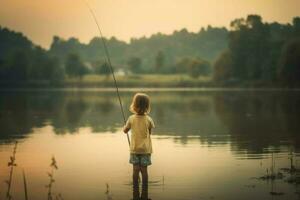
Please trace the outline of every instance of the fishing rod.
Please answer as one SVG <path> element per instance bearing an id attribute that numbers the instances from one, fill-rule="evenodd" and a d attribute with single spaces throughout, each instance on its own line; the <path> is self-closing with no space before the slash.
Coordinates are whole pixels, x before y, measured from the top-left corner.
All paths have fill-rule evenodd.
<path id="1" fill-rule="evenodd" d="M 124 125 L 126 124 L 126 119 L 122 103 L 121 98 L 119 93 L 119 89 L 117 83 L 114 72 L 111 62 L 110 55 L 108 49 L 99 24 L 96 16 L 93 10 L 88 3 L 87 0 L 83 0 L 88 8 L 90 12 L 92 17 L 93 17 L 95 23 L 96 23 L 102 43 L 103 44 L 106 57 L 107 63 L 110 69 L 114 82 L 114 83 L 116 90 L 117 95 L 119 102 L 122 115 L 123 119 Z M 130 146 L 130 141 L 128 133 L 126 133 L 129 146 Z"/>

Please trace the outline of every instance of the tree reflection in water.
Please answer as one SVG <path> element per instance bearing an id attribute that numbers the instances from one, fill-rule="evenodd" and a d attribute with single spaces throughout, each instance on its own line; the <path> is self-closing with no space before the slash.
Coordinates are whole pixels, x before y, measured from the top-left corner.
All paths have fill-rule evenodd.
<path id="1" fill-rule="evenodd" d="M 251 92 L 247 91 L 233 92 L 226 92 L 150 92 L 152 107 L 151 115 L 157 124 L 156 135 L 163 135 L 176 136 L 173 141 L 186 145 L 195 140 L 207 145 L 220 144 L 218 145 L 230 144 L 232 151 L 238 154 L 245 151 L 250 154 L 262 154 L 271 146 L 275 148 L 281 148 L 282 144 L 288 143 L 294 146 L 297 153 L 300 145 L 299 135 L 300 127 L 299 123 L 300 103 L 300 93 L 295 91 L 283 92 Z M 109 132 L 114 133 L 122 127 L 122 119 L 118 102 L 114 92 L 45 92 L 2 92 L 0 98 L 0 143 L 9 142 L 16 138 L 26 137 L 35 128 L 51 125 L 56 134 L 72 134 L 77 133 L 78 129 L 88 127 L 95 133 Z M 121 94 L 127 116 L 131 114 L 128 110 L 133 92 L 123 92 Z"/>

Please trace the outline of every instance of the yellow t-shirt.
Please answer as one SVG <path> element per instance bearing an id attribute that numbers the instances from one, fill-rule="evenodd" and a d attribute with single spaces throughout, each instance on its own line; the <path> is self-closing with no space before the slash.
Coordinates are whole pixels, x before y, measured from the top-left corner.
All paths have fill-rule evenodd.
<path id="1" fill-rule="evenodd" d="M 140 115 L 134 114 L 129 117 L 126 123 L 125 127 L 131 129 L 131 137 L 130 152 L 136 154 L 151 154 L 152 152 L 152 143 L 151 141 L 149 129 L 151 129 L 155 127 L 154 123 L 151 117 L 147 115 Z"/>

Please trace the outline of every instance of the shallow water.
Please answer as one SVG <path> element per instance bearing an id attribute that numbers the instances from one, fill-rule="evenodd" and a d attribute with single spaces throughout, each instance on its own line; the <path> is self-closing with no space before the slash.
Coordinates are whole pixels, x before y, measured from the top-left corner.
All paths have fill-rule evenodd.
<path id="1" fill-rule="evenodd" d="M 157 126 L 152 135 L 154 153 L 152 157 L 153 165 L 149 167 L 150 183 L 148 189 L 148 197 L 152 199 L 271 199 L 298 199 L 298 187 L 283 180 L 265 181 L 255 179 L 266 174 L 266 168 L 270 169 L 272 152 L 275 158 L 275 170 L 290 166 L 289 155 L 290 151 L 294 151 L 294 164 L 297 165 L 299 149 L 299 135 L 300 91 L 220 91 L 167 91 L 147 91 L 151 97 L 152 107 L 151 115 Z M 16 159 L 17 165 L 14 169 L 11 194 L 14 199 L 24 199 L 22 169 L 26 174 L 30 199 L 47 199 L 48 173 L 50 169 L 51 156 L 55 156 L 59 167 L 54 173 L 53 192 L 54 196 L 60 193 L 64 199 L 133 199 L 131 180 L 132 169 L 128 161 L 128 146 L 126 136 L 121 132 L 122 118 L 116 94 L 110 91 L 78 91 L 45 91 L 1 92 L 0 102 L 0 199 L 5 199 L 8 185 L 4 182 L 9 176 L 8 161 L 13 149 L 14 141 L 18 140 Z M 129 106 L 134 91 L 122 91 L 121 96 L 125 107 Z M 270 195 L 271 191 L 284 193 L 284 195 L 275 197 Z"/>

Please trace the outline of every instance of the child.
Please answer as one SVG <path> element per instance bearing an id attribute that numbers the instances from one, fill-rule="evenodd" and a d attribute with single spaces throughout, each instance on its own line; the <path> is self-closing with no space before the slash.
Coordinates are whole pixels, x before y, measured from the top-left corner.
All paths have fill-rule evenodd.
<path id="1" fill-rule="evenodd" d="M 134 95 L 131 106 L 130 105 L 130 110 L 133 114 L 128 119 L 123 129 L 124 133 L 128 133 L 129 130 L 131 130 L 130 158 L 129 162 L 133 165 L 133 185 L 138 187 L 138 183 L 139 171 L 142 175 L 142 180 L 143 186 L 147 186 L 148 182 L 148 177 L 147 166 L 151 165 L 151 161 L 152 145 L 150 136 L 151 134 L 151 129 L 155 127 L 153 120 L 147 115 L 150 111 L 150 101 L 149 96 L 143 93 L 138 93 Z"/>

